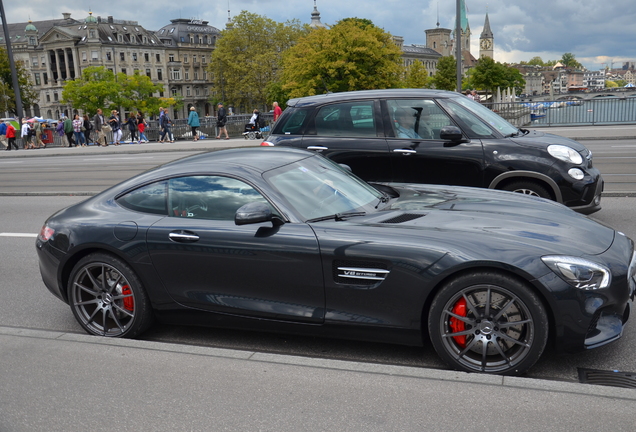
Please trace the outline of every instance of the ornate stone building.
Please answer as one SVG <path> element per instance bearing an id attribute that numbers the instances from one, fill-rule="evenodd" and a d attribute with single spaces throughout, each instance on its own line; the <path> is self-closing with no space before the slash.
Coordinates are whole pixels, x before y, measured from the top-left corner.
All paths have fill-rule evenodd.
<path id="1" fill-rule="evenodd" d="M 485 21 L 484 26 L 482 32 L 480 36 L 480 58 L 484 57 L 488 57 L 494 60 L 494 36 L 490 27 L 488 13 L 486 13 Z"/>
<path id="2" fill-rule="evenodd" d="M 195 106 L 202 115 L 212 114 L 211 108 L 207 102 L 210 83 L 207 78 L 206 68 L 220 31 L 203 21 L 178 19 L 156 32 L 147 30 L 135 21 L 117 20 L 110 16 L 106 18 L 96 17 L 91 14 L 83 20 L 74 20 L 69 13 L 63 13 L 63 19 L 12 24 L 8 25 L 14 57 L 25 65 L 31 76 L 35 91 L 39 93 L 39 101 L 31 107 L 25 107 L 26 114 L 55 119 L 73 114 L 76 110 L 61 101 L 62 90 L 65 82 L 81 76 L 82 70 L 90 66 L 102 66 L 114 72 L 132 75 L 137 71 L 150 77 L 152 81 L 164 85 L 164 91 L 157 96 L 180 96 L 183 101 L 183 107 L 172 114 L 174 118 L 186 117 L 190 106 Z M 0 42 L 3 46 L 7 42 L 0 38 Z"/>

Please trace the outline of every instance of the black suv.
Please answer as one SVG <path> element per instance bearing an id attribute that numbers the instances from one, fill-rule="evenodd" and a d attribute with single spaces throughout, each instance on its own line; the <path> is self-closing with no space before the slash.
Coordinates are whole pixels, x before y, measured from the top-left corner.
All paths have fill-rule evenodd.
<path id="1" fill-rule="evenodd" d="M 548 198 L 564 204 L 579 212 L 588 214 L 599 210 L 603 180 L 598 170 L 593 168 L 591 151 L 576 141 L 547 133 L 516 128 L 491 110 L 457 93 L 435 90 L 401 89 L 397 90 L 377 90 L 337 93 L 292 99 L 262 146 L 290 146 L 318 151 L 336 162 L 350 166 L 353 172 L 366 181 L 380 183 L 428 183 L 480 187 L 513 191 Z"/>

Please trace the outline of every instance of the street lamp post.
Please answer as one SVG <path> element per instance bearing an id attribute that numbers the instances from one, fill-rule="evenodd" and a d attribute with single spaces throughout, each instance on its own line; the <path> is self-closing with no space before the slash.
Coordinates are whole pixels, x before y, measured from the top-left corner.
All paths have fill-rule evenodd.
<path id="1" fill-rule="evenodd" d="M 462 89 L 462 58 L 461 35 L 461 0 L 456 0 L 456 28 L 455 30 L 456 34 L 455 38 L 456 46 L 456 70 L 457 88 L 457 92 L 461 93 Z"/>
<path id="2" fill-rule="evenodd" d="M 4 33 L 5 38 L 7 47 L 7 53 L 9 61 L 11 72 L 12 77 L 13 89 L 15 94 L 16 108 L 16 112 L 20 125 L 22 120 L 23 114 L 23 110 L 18 78 L 12 51 L 9 32 L 6 18 L 3 4 L 1 0 L 0 1 L 0 11 Z"/>

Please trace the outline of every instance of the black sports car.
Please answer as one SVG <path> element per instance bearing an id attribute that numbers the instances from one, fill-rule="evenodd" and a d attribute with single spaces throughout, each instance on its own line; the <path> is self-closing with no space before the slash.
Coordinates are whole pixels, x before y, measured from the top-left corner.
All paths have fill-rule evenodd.
<path id="1" fill-rule="evenodd" d="M 439 355 L 452 367 L 460 370 L 519 375 L 534 365 L 550 339 L 560 351 L 599 347 L 620 337 L 634 297 L 636 267 L 633 242 L 623 234 L 596 223 L 562 205 L 544 199 L 507 192 L 470 188 L 416 185 L 397 188 L 381 185 L 371 186 L 320 154 L 288 148 L 264 147 L 218 151 L 178 160 L 133 178 L 48 218 L 36 242 L 42 277 L 50 292 L 69 304 L 80 325 L 90 334 L 114 337 L 136 337 L 146 330 L 155 318 L 168 323 L 223 326 L 418 345 L 431 341 Z"/>

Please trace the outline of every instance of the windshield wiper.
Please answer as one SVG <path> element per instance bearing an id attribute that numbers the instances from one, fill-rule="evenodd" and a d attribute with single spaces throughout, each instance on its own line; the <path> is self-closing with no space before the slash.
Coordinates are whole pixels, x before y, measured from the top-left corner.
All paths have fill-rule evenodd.
<path id="1" fill-rule="evenodd" d="M 381 203 L 387 203 L 390 199 L 388 195 L 382 191 L 379 191 L 382 193 L 382 197 L 379 198 L 379 202 L 378 203 L 375 207 L 377 210 Z"/>
<path id="2" fill-rule="evenodd" d="M 361 212 L 350 212 L 338 213 L 325 216 L 317 218 L 307 220 L 306 222 L 316 222 L 328 220 L 342 221 L 347 219 L 349 217 L 362 216 L 366 215 L 366 212 L 359 211 Z"/>

